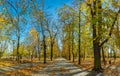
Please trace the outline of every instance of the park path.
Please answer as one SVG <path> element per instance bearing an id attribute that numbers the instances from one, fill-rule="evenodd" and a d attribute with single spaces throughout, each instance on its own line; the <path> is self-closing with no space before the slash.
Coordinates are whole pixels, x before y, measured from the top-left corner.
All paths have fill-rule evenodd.
<path id="1" fill-rule="evenodd" d="M 87 70 L 83 70 L 79 68 L 72 63 L 71 63 L 65 59 L 63 58 L 59 58 L 57 59 L 51 64 L 45 67 L 44 70 L 39 70 L 34 73 L 37 73 L 33 75 L 35 76 L 90 76 L 89 73 L 91 71 Z"/>

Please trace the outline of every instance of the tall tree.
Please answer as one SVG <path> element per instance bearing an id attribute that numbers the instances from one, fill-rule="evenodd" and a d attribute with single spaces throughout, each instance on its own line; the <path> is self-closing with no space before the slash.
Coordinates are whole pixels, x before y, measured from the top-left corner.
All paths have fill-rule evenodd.
<path id="1" fill-rule="evenodd" d="M 112 23 L 110 24 L 112 24 L 110 28 L 108 36 L 103 38 L 102 34 L 105 32 L 101 31 L 102 27 L 102 22 L 103 24 L 102 20 L 103 22 L 102 17 L 102 4 L 101 0 L 96 0 L 94 1 L 90 1 L 90 5 L 88 2 L 88 6 L 89 5 L 91 9 L 92 21 L 91 22 L 93 23 L 91 23 L 93 31 L 93 42 L 94 56 L 94 68 L 92 68 L 96 71 L 101 71 L 102 67 L 101 66 L 101 56 L 100 52 L 102 47 L 109 39 L 112 34 L 113 29 L 115 24 L 116 24 L 117 16 L 118 18 L 118 13 L 120 12 L 120 9 L 117 13 L 117 14 L 113 15 L 115 16 L 113 19 Z"/>
<path id="2" fill-rule="evenodd" d="M 49 33 L 50 37 L 50 41 L 51 53 L 50 58 L 52 62 L 53 59 L 53 47 L 55 39 L 58 33 L 58 27 L 57 26 L 53 21 L 51 25 L 50 26 L 47 22 L 47 30 Z"/>
<path id="3" fill-rule="evenodd" d="M 33 23 L 36 23 L 37 25 L 37 30 L 39 28 L 38 32 L 39 30 L 39 34 L 43 35 L 41 37 L 43 38 L 41 39 L 43 43 L 44 59 L 44 65 L 46 62 L 46 39 L 45 41 L 46 37 L 46 33 L 47 25 L 48 25 L 46 15 L 45 9 L 44 6 L 45 8 L 44 4 L 44 0 L 40 1 L 41 5 L 40 5 L 38 0 L 36 0 L 32 1 L 32 5 L 31 3 L 33 9 L 35 10 L 32 10 L 32 14 L 33 18 L 32 16 Z"/>
<path id="4" fill-rule="evenodd" d="M 23 32 L 22 29 L 24 27 L 20 26 L 24 23 L 21 23 L 25 21 L 25 18 L 23 16 L 26 12 L 28 6 L 28 2 L 24 0 L 14 2 L 12 1 L 5 0 L 5 6 L 4 6 L 6 9 L 11 22 L 11 23 L 14 27 L 15 33 L 17 38 L 16 42 L 17 40 L 17 54 L 16 59 L 19 63 L 20 62 L 20 58 L 19 51 L 20 44 L 21 32 Z M 13 10 L 15 15 L 12 14 L 14 13 L 10 10 Z"/>

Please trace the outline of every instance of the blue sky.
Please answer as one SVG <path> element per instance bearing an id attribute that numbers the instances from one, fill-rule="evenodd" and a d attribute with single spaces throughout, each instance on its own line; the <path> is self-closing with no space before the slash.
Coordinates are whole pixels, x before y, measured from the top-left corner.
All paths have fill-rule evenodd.
<path id="1" fill-rule="evenodd" d="M 61 7 L 65 4 L 71 5 L 71 2 L 74 0 L 44 0 L 45 2 L 44 1 L 45 5 L 45 9 L 49 11 L 48 12 L 54 16 L 55 17 L 56 17 L 56 13 L 57 11 L 56 10 Z"/>
<path id="2" fill-rule="evenodd" d="M 46 7 L 47 6 L 51 6 L 52 8 L 51 9 L 57 8 L 62 6 L 62 5 L 71 3 L 72 0 L 44 0 L 45 2 L 44 1 Z"/>
<path id="3" fill-rule="evenodd" d="M 57 9 L 60 8 L 65 4 L 71 5 L 71 4 L 73 0 L 44 0 L 44 4 L 45 8 L 44 8 L 48 15 L 49 13 L 52 17 L 52 19 L 57 19 Z M 29 23 L 27 27 L 31 28 L 33 25 L 31 27 L 31 23 L 30 25 Z M 27 33 L 29 30 L 26 30 Z M 40 0 L 41 3 L 42 0 Z M 13 0 L 13 1 L 14 1 L 15 0 Z M 23 39 L 24 39 L 24 38 L 23 37 Z M 39 0 L 38 0 L 38 1 L 39 1 Z"/>

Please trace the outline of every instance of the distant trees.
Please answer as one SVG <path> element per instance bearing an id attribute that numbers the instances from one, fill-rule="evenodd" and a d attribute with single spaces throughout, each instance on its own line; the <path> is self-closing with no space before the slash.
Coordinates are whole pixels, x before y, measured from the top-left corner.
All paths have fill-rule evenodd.
<path id="1" fill-rule="evenodd" d="M 71 30 L 72 32 L 71 27 L 72 29 L 71 25 L 72 27 L 70 20 L 71 22 L 71 17 L 70 19 L 71 15 L 70 17 L 71 12 L 70 7 L 68 5 L 64 5 L 64 7 L 62 8 L 60 8 L 59 15 L 62 23 L 64 24 L 63 29 L 63 50 L 62 52 L 66 51 L 64 49 L 65 49 L 64 46 L 65 48 L 67 46 L 68 54 L 68 58 L 70 61 L 71 57 L 71 47 L 70 49 L 71 45 L 71 41 L 70 43 L 71 39 Z M 65 43 L 66 44 L 68 44 L 68 46 L 67 45 L 65 47 Z M 66 54 L 66 56 L 67 56 L 67 55 Z"/>
<path id="2" fill-rule="evenodd" d="M 38 44 L 39 43 L 41 42 L 38 42 L 39 36 L 38 32 L 34 29 L 36 28 L 31 28 L 27 37 L 26 38 L 27 44 L 26 42 L 28 53 L 29 51 L 29 57 L 31 58 L 31 62 L 32 60 L 35 56 L 36 55 L 38 54 L 39 55 L 38 60 L 40 56 L 40 52 L 39 51 L 41 50 L 36 49 L 39 47 Z"/>

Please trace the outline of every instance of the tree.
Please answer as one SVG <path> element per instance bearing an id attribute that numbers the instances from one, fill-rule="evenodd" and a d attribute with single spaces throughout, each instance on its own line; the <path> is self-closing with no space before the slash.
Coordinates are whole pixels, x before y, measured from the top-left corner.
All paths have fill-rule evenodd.
<path id="1" fill-rule="evenodd" d="M 50 58 L 52 62 L 53 56 L 53 48 L 55 41 L 55 39 L 58 33 L 58 28 L 56 24 L 54 23 L 52 23 L 50 27 L 50 25 L 47 25 L 47 29 L 48 31 L 50 36 L 50 40 L 51 52 Z M 47 22 L 47 24 L 48 24 L 48 23 Z M 50 31 L 50 29 L 51 29 L 51 30 Z"/>
<path id="2" fill-rule="evenodd" d="M 20 44 L 21 32 L 24 32 L 22 31 L 23 27 L 22 26 L 20 26 L 24 24 L 21 22 L 25 22 L 25 18 L 23 16 L 26 12 L 28 6 L 28 2 L 24 0 L 22 0 L 14 2 L 6 0 L 5 3 L 5 7 L 7 11 L 9 18 L 11 22 L 11 23 L 14 27 L 15 34 L 17 38 L 16 43 L 17 41 L 17 54 L 16 59 L 18 62 L 19 64 L 20 60 L 19 50 Z M 13 15 L 11 10 L 14 10 L 15 15 Z"/>
<path id="3" fill-rule="evenodd" d="M 41 5 L 38 4 L 39 2 L 37 0 L 34 1 L 32 1 L 33 6 L 32 7 L 34 10 L 32 10 L 33 21 L 38 25 L 36 27 L 39 28 L 39 34 L 41 34 L 42 35 L 42 38 L 41 39 L 43 43 L 43 50 L 44 50 L 44 65 L 46 63 L 46 40 L 45 39 L 46 39 L 46 28 L 47 28 L 47 25 L 49 25 L 47 24 L 47 18 L 46 18 L 46 14 L 44 9 L 46 9 L 44 8 L 45 6 L 44 6 L 44 0 L 41 1 Z M 36 2 L 36 3 L 33 2 Z M 36 3 L 37 3 L 37 4 Z"/>
<path id="4" fill-rule="evenodd" d="M 100 58 L 101 60 L 101 56 L 100 52 L 102 47 L 109 39 L 112 34 L 113 29 L 115 24 L 116 24 L 117 16 L 118 18 L 118 13 L 120 12 L 120 9 L 117 13 L 117 14 L 113 15 L 116 17 L 114 17 L 110 28 L 109 33 L 107 37 L 103 37 L 102 34 L 105 32 L 101 31 L 102 29 L 102 24 L 101 26 L 102 22 L 102 10 L 101 12 L 102 8 L 101 0 L 97 0 L 95 1 L 91 1 L 90 4 L 88 2 L 89 7 L 90 5 L 91 11 L 92 21 L 91 22 L 93 23 L 91 23 L 93 31 L 93 42 L 94 56 L 94 68 L 92 68 L 96 71 L 101 71 L 102 67 L 101 66 L 101 62 Z"/>

